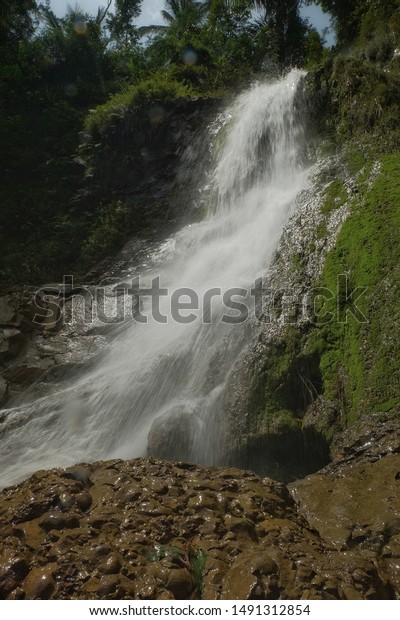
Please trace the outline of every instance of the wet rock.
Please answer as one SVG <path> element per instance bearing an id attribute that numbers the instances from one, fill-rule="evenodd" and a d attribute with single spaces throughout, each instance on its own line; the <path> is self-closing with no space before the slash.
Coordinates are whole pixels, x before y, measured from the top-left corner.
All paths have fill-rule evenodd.
<path id="1" fill-rule="evenodd" d="M 155 598 L 155 593 L 157 589 L 156 581 L 153 575 L 146 572 L 136 576 L 135 580 L 134 585 L 135 598 L 144 599 L 150 599 Z"/>
<path id="2" fill-rule="evenodd" d="M 99 571 L 104 574 L 115 574 L 119 572 L 121 568 L 121 562 L 117 554 L 113 553 L 106 558 L 99 566 Z"/>
<path id="3" fill-rule="evenodd" d="M 14 553 L 12 549 L 7 549 L 0 557 L 0 597 L 4 599 L 21 583 L 21 579 L 24 579 L 29 571 L 29 562 L 26 558 L 18 556 L 18 553 Z"/>
<path id="4" fill-rule="evenodd" d="M 16 317 L 17 313 L 17 305 L 15 297 L 9 296 L 2 296 L 0 299 L 0 325 L 5 325 L 13 322 Z"/>
<path id="5" fill-rule="evenodd" d="M 49 566 L 43 567 L 33 568 L 22 583 L 22 589 L 25 593 L 28 599 L 44 598 L 47 599 L 52 595 L 55 587 L 53 576 L 54 567 Z"/>
<path id="6" fill-rule="evenodd" d="M 109 575 L 101 578 L 96 590 L 97 594 L 100 598 L 105 598 L 110 595 L 116 592 L 119 584 L 119 578 L 114 575 Z"/>
<path id="7" fill-rule="evenodd" d="M 212 495 L 208 493 L 200 493 L 189 499 L 188 504 L 189 507 L 195 510 L 202 510 L 203 508 L 207 508 L 212 510 L 216 510 L 220 509 L 216 496 Z"/>
<path id="8" fill-rule="evenodd" d="M 25 339 L 21 331 L 15 328 L 4 328 L 0 330 L 0 361 L 3 362 L 8 360 L 18 355 L 24 346 L 25 342 Z"/>
<path id="9" fill-rule="evenodd" d="M 227 515 L 225 519 L 225 525 L 227 529 L 235 534 L 239 537 L 244 538 L 248 538 L 252 540 L 257 540 L 257 536 L 254 523 L 250 521 L 230 515 Z"/>
<path id="10" fill-rule="evenodd" d="M 8 369 L 4 372 L 4 376 L 7 381 L 11 384 L 24 387 L 32 384 L 38 380 L 43 376 L 44 372 L 43 367 L 39 366 L 30 366 L 21 364 Z"/>
<path id="11" fill-rule="evenodd" d="M 147 454 L 154 457 L 171 460 L 181 459 L 184 460 L 190 460 L 196 429 L 196 423 L 193 415 L 183 409 L 175 412 L 167 416 L 163 416 L 155 420 L 150 430 L 148 437 Z"/>
<path id="12" fill-rule="evenodd" d="M 315 480 L 316 495 L 324 497 L 329 510 L 328 487 L 343 494 L 341 524 L 347 533 L 346 556 L 334 547 L 330 529 L 318 524 L 313 515 L 313 486 L 309 479 L 291 491 L 299 502 L 299 509 L 285 485 L 236 469 L 203 468 L 187 463 L 174 463 L 153 459 L 140 459 L 81 465 L 64 470 L 39 471 L 25 482 L 0 492 L 0 594 L 3 598 L 104 599 L 246 599 L 384 599 L 393 597 L 398 587 L 399 573 L 396 559 L 400 545 L 400 530 L 394 485 L 399 485 L 396 475 L 400 470 L 397 453 L 370 463 L 370 469 L 356 470 L 356 480 L 364 485 L 360 497 L 367 503 L 370 487 L 377 495 L 377 501 L 356 524 L 356 484 L 325 471 L 326 481 Z M 352 501 L 345 498 L 351 489 Z"/>
<path id="13" fill-rule="evenodd" d="M 190 595 L 194 588 L 193 580 L 188 570 L 184 569 L 177 569 L 171 571 L 166 586 L 169 591 L 174 595 L 175 599 L 179 599 L 182 600 L 186 598 Z"/>
<path id="14" fill-rule="evenodd" d="M 8 385 L 6 381 L 3 377 L 0 376 L 0 405 L 4 400 L 6 396 L 7 392 Z"/>
<path id="15" fill-rule="evenodd" d="M 44 516 L 40 522 L 40 527 L 46 531 L 54 530 L 58 530 L 71 529 L 79 527 L 79 519 L 76 515 L 63 513 L 54 511 L 49 513 Z"/>
<path id="16" fill-rule="evenodd" d="M 255 591 L 260 584 L 258 576 L 249 567 L 245 558 L 240 557 L 237 561 L 234 562 L 231 568 L 225 577 L 222 589 L 222 599 L 231 600 L 245 600 L 254 599 Z"/>
<path id="17" fill-rule="evenodd" d="M 92 498 L 90 494 L 86 492 L 78 493 L 75 497 L 75 501 L 81 510 L 85 511 L 89 509 L 92 504 Z"/>

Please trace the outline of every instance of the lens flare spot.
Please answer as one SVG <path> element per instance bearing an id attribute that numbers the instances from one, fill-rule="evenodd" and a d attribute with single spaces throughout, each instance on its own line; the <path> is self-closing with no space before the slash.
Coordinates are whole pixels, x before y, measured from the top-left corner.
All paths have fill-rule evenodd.
<path id="1" fill-rule="evenodd" d="M 77 35 L 85 35 L 87 31 L 87 24 L 81 19 L 76 19 L 74 22 L 74 29 Z"/>
<path id="2" fill-rule="evenodd" d="M 70 84 L 66 84 L 64 88 L 64 91 L 67 96 L 72 98 L 77 96 L 78 92 L 78 90 L 77 86 L 73 83 L 68 83 Z"/>
<path id="3" fill-rule="evenodd" d="M 183 56 L 183 60 L 185 65 L 187 65 L 192 66 L 196 64 L 198 59 L 198 55 L 196 51 L 191 48 L 189 48 L 184 51 Z"/>

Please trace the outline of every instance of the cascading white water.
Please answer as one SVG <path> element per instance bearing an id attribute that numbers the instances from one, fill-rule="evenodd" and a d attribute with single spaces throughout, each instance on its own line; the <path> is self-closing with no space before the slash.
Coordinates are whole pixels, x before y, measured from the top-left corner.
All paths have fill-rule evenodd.
<path id="1" fill-rule="evenodd" d="M 295 110 L 295 98 L 303 73 L 294 69 L 284 80 L 271 84 L 257 84 L 239 97 L 227 112 L 224 145 L 219 155 L 212 183 L 210 214 L 206 220 L 183 229 L 170 240 L 168 256 L 145 275 L 140 285 L 148 287 L 153 278 L 159 277 L 161 286 L 170 292 L 160 299 L 160 312 L 169 318 L 166 323 L 160 323 L 150 316 L 150 302 L 145 300 L 142 313 L 149 316 L 148 325 L 130 321 L 119 328 L 110 347 L 75 380 L 60 392 L 7 411 L 1 430 L 0 481 L 2 486 L 16 482 L 39 468 L 70 465 L 77 462 L 118 457 L 129 458 L 146 455 L 148 432 L 154 437 L 176 433 L 175 456 L 210 464 L 218 463 L 224 432 L 221 405 L 221 396 L 231 367 L 246 335 L 246 324 L 234 325 L 220 321 L 223 313 L 237 317 L 237 312 L 225 308 L 220 295 L 214 295 L 211 304 L 213 321 L 205 323 L 201 320 L 206 292 L 218 288 L 222 293 L 233 288 L 250 289 L 256 278 L 264 273 L 270 261 L 284 225 L 295 204 L 296 196 L 308 185 L 309 171 L 300 161 L 299 153 L 304 143 L 304 132 L 300 116 Z M 171 318 L 171 294 L 182 288 L 194 290 L 199 300 L 199 310 L 181 311 L 182 316 L 194 313 L 198 319 L 186 325 Z M 75 424 L 69 423 L 71 410 L 76 411 Z"/>

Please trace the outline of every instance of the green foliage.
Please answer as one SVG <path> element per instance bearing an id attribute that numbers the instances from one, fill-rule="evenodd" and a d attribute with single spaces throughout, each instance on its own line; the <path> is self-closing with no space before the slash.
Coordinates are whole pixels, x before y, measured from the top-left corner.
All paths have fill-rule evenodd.
<path id="1" fill-rule="evenodd" d="M 191 571 L 198 595 L 201 597 L 204 589 L 204 573 L 205 567 L 207 560 L 207 556 L 206 552 L 202 549 L 194 549 L 193 547 L 189 547 L 188 556 L 189 562 L 191 567 Z"/>
<path id="2" fill-rule="evenodd" d="M 398 36 L 400 23 L 399 14 L 400 4 L 399 0 L 355 0 L 350 2 L 347 0 L 317 0 L 317 4 L 321 6 L 324 11 L 328 12 L 332 15 L 335 22 L 338 44 L 341 46 L 346 46 L 354 43 L 359 36 L 363 39 L 371 37 L 371 33 L 380 28 L 384 25 L 389 38 L 394 34 Z"/>
<path id="3" fill-rule="evenodd" d="M 252 66 L 254 58 L 254 44 L 248 26 L 251 14 L 248 2 L 230 2 L 226 0 L 213 0 L 210 5 L 210 10 L 203 38 L 208 49 L 212 50 L 212 58 L 222 83 L 227 72 L 230 79 L 240 65 Z"/>
<path id="4" fill-rule="evenodd" d="M 76 268 L 81 262 L 82 245 L 97 218 L 76 203 L 75 197 L 82 189 L 82 167 L 75 156 L 79 143 L 79 135 L 88 107 L 104 102 L 108 94 L 114 90 L 121 78 L 115 67 L 115 50 L 110 48 L 108 35 L 104 27 L 107 9 L 100 9 L 95 17 L 84 13 L 78 8 L 68 10 L 64 18 L 57 18 L 47 6 L 40 6 L 41 28 L 35 31 L 36 3 L 25 0 L 11 1 L 0 12 L 0 50 L 3 56 L 0 71 L 0 138 L 3 144 L 0 163 L 5 174 L 0 190 L 3 225 L 0 230 L 1 254 L 0 277 L 4 282 L 37 281 L 60 278 L 66 269 Z M 133 56 L 125 53 L 124 61 Z"/>
<path id="5" fill-rule="evenodd" d="M 324 47 L 323 41 L 320 35 L 315 29 L 311 29 L 306 38 L 305 45 L 306 68 L 309 70 L 313 69 L 319 66 L 327 56 L 328 52 Z"/>
<path id="6" fill-rule="evenodd" d="M 309 76 L 312 84 L 315 109 L 318 113 L 317 123 L 319 122 L 323 130 L 330 133 L 336 143 L 351 139 L 373 149 L 379 139 L 382 147 L 389 152 L 398 148 L 400 144 L 400 131 L 398 121 L 400 110 L 400 85 L 396 64 L 391 55 L 391 60 L 387 62 L 377 62 L 369 59 L 364 48 L 358 48 L 353 55 L 338 55 L 325 61 L 322 66 Z"/>
<path id="7" fill-rule="evenodd" d="M 96 107 L 87 117 L 85 123 L 85 130 L 97 138 L 105 136 L 116 120 L 128 123 L 141 123 L 146 115 L 150 104 L 169 102 L 177 99 L 188 98 L 194 95 L 194 91 L 181 82 L 169 78 L 168 73 L 155 74 L 151 79 L 147 79 L 129 87 L 124 91 L 112 96 L 106 103 Z"/>
<path id="8" fill-rule="evenodd" d="M 15 46 L 21 41 L 29 39 L 34 30 L 34 14 L 38 9 L 37 4 L 35 0 L 7 0 L 7 2 L 3 2 L 0 12 L 0 47 L 11 46 Z"/>
<path id="9" fill-rule="evenodd" d="M 333 77 L 337 84 L 336 91 L 340 107 L 341 127 L 347 133 L 356 133 L 356 131 L 371 132 L 377 128 L 381 131 L 396 129 L 399 108 L 400 94 L 400 86 L 396 74 L 390 72 L 370 61 L 359 60 L 355 58 L 338 58 L 335 63 Z"/>
<path id="10" fill-rule="evenodd" d="M 380 172 L 372 184 L 370 177 L 373 162 L 367 152 L 352 148 L 346 151 L 343 160 L 356 178 L 357 192 L 352 195 L 351 212 L 339 234 L 335 247 L 328 253 L 320 280 L 315 284 L 320 292 L 314 327 L 287 327 L 280 340 L 271 344 L 260 365 L 259 358 L 253 375 L 248 402 L 248 454 L 257 449 L 262 450 L 264 466 L 270 460 L 264 454 L 275 452 L 276 468 L 272 473 L 281 477 L 287 475 L 282 454 L 277 451 L 276 442 L 285 443 L 294 451 L 305 440 L 307 428 L 301 428 L 301 421 L 307 409 L 317 407 L 316 430 L 330 443 L 336 431 L 356 424 L 366 413 L 377 412 L 393 415 L 399 415 L 400 355 L 397 344 L 400 337 L 400 289 L 400 248 L 397 231 L 400 227 L 400 157 L 398 153 L 380 156 Z M 348 199 L 344 184 L 335 180 L 327 190 L 323 209 L 328 215 L 338 203 Z M 321 401 L 330 413 L 322 415 Z"/>
<path id="11" fill-rule="evenodd" d="M 137 214 L 133 205 L 129 206 L 119 201 L 108 204 L 101 208 L 90 234 L 86 242 L 85 247 L 86 263 L 89 259 L 91 263 L 117 251 L 123 244 L 135 231 L 135 227 L 138 227 Z"/>
<path id="12" fill-rule="evenodd" d="M 258 7 L 262 12 L 261 18 L 255 19 L 254 24 L 260 29 L 260 34 L 264 40 L 264 54 L 268 63 L 273 62 L 280 68 L 303 64 L 306 56 L 306 40 L 309 28 L 306 22 L 300 15 L 300 2 L 297 0 L 257 0 L 250 3 L 249 5 Z"/>
<path id="13" fill-rule="evenodd" d="M 118 46 L 125 48 L 135 43 L 138 36 L 138 31 L 134 23 L 134 19 L 140 15 L 140 7 L 142 0 L 115 0 L 115 13 L 110 16 L 108 20 L 108 26 L 111 32 L 112 39 L 115 41 Z"/>
<path id="14" fill-rule="evenodd" d="M 196 590 L 196 594 L 201 597 L 204 587 L 204 572 L 207 559 L 207 554 L 203 549 L 192 546 L 185 538 L 176 538 L 170 542 L 177 544 L 157 545 L 151 550 L 143 552 L 143 556 L 152 562 L 159 562 L 167 558 L 172 562 L 187 569 L 191 576 Z"/>

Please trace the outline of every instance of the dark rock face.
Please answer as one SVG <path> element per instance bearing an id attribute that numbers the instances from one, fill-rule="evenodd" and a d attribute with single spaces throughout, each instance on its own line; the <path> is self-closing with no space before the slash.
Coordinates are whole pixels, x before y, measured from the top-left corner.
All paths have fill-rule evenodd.
<path id="1" fill-rule="evenodd" d="M 372 552 L 368 555 L 355 544 L 344 554 L 309 527 L 284 485 L 237 469 L 202 468 L 186 463 L 172 463 L 151 459 L 139 459 L 131 461 L 114 461 L 37 473 L 28 480 L 0 494 L 1 537 L 0 550 L 0 597 L 6 599 L 249 599 L 393 599 L 397 589 L 394 567 L 387 560 L 383 565 Z M 400 457 L 392 454 L 390 468 L 400 470 Z M 386 557 L 397 552 L 393 546 L 384 551 Z M 360 513 L 358 523 L 365 523 Z M 393 520 L 391 531 L 397 531 Z M 300 485 L 295 493 L 302 494 Z"/>
<path id="2" fill-rule="evenodd" d="M 199 187 L 206 184 L 206 176 L 211 158 L 210 144 L 212 136 L 206 129 L 207 125 L 221 108 L 221 102 L 215 99 L 199 98 L 194 100 L 186 99 L 154 104 L 147 112 L 141 122 L 134 116 L 117 121 L 106 135 L 94 136 L 86 147 L 85 157 L 93 167 L 93 179 L 88 181 L 88 190 L 92 195 L 92 200 L 111 201 L 119 200 L 129 207 L 130 218 L 135 224 L 131 232 L 131 240 L 146 240 L 147 246 L 153 239 L 163 239 L 180 224 L 196 221 L 203 216 L 204 205 L 199 197 Z M 87 276 L 92 281 L 107 277 L 109 269 L 116 260 L 110 257 L 93 268 Z M 125 258 L 122 251 L 120 258 L 123 264 Z"/>

